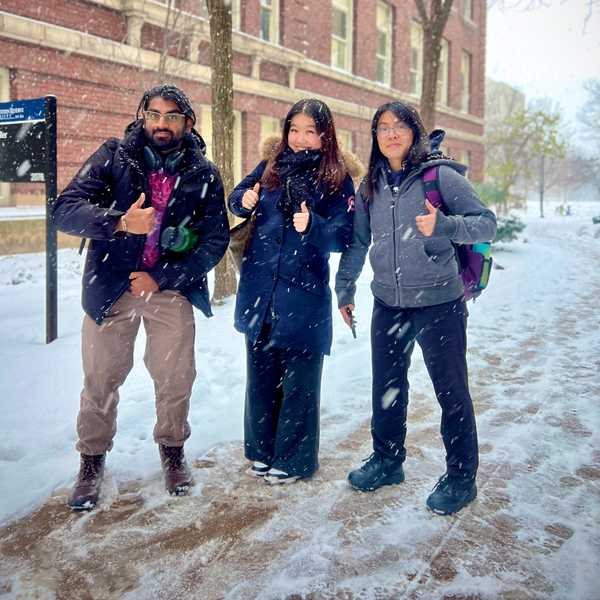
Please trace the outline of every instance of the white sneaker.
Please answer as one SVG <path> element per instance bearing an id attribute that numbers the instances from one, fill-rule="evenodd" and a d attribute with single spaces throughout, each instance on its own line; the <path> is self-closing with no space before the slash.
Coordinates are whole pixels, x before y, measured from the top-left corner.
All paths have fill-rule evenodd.
<path id="1" fill-rule="evenodd" d="M 270 469 L 269 465 L 266 464 L 259 461 L 254 461 L 250 467 L 246 470 L 246 474 L 247 474 L 253 477 L 264 477 Z"/>
<path id="2" fill-rule="evenodd" d="M 264 477 L 265 482 L 271 485 L 279 485 L 293 483 L 301 478 L 298 476 L 292 476 L 285 472 L 274 468 L 270 468 Z"/>

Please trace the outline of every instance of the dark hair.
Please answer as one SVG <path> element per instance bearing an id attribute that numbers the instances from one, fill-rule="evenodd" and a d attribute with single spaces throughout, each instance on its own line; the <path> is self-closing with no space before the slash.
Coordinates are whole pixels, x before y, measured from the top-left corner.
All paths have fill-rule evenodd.
<path id="1" fill-rule="evenodd" d="M 372 120 L 371 131 L 372 143 L 368 169 L 366 177 L 366 195 L 368 200 L 372 198 L 377 188 L 378 178 L 378 168 L 385 157 L 380 150 L 377 138 L 377 128 L 378 122 L 383 113 L 390 111 L 401 121 L 411 128 L 413 135 L 413 142 L 405 160 L 407 172 L 417 166 L 427 158 L 430 149 L 428 136 L 418 111 L 413 106 L 398 101 L 394 101 L 382 105 L 378 108 Z"/>
<path id="2" fill-rule="evenodd" d="M 136 113 L 136 120 L 142 119 L 142 112 L 147 109 L 150 102 L 153 98 L 158 97 L 175 102 L 182 113 L 192 121 L 193 126 L 196 122 L 196 117 L 189 100 L 183 91 L 174 85 L 168 84 L 162 84 L 145 91 L 139 104 Z"/>
<path id="3" fill-rule="evenodd" d="M 323 184 L 328 190 L 332 191 L 340 187 L 346 175 L 346 171 L 338 144 L 332 115 L 327 105 L 318 99 L 311 98 L 298 101 L 292 107 L 285 118 L 282 131 L 282 137 L 268 161 L 261 181 L 268 189 L 273 190 L 281 184 L 277 171 L 277 160 L 288 147 L 288 138 L 292 119 L 298 114 L 303 113 L 314 120 L 317 131 L 321 138 L 321 148 L 322 156 L 319 166 L 317 179 L 319 184 Z"/>

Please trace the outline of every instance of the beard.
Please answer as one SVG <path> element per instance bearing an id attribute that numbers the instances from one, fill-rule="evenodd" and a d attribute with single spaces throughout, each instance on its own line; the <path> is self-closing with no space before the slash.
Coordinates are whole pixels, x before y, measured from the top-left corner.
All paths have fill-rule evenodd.
<path id="1" fill-rule="evenodd" d="M 163 129 L 161 130 L 157 129 L 149 133 L 146 129 L 145 131 L 146 137 L 152 146 L 157 150 L 161 152 L 167 152 L 174 149 L 180 145 L 184 135 L 178 136 L 168 129 Z M 163 133 L 171 134 L 162 138 L 157 137 L 157 135 Z"/>

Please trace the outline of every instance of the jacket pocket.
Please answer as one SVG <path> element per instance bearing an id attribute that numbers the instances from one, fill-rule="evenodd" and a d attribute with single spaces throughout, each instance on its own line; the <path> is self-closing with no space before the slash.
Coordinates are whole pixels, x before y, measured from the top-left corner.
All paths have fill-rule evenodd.
<path id="1" fill-rule="evenodd" d="M 454 249 L 449 241 L 442 239 L 434 239 L 416 238 L 406 242 L 403 246 L 400 256 L 400 273 L 403 287 L 430 287 L 443 284 L 456 277 L 458 271 L 456 262 L 454 258 Z"/>
<path id="2" fill-rule="evenodd" d="M 381 285 L 388 287 L 395 288 L 396 284 L 394 249 L 392 236 L 385 236 L 374 241 L 369 252 L 369 258 L 374 276 L 374 281 Z"/>

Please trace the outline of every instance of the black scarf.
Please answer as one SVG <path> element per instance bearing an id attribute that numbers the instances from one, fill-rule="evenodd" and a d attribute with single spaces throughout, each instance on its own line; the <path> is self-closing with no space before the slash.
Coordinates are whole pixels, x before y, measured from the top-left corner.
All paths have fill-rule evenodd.
<path id="1" fill-rule="evenodd" d="M 282 211 L 285 216 L 291 218 L 295 212 L 300 212 L 301 202 L 308 200 L 316 187 L 319 167 L 323 153 L 319 150 L 304 150 L 296 153 L 288 147 L 283 152 L 276 161 L 276 168 L 283 190 L 277 205 L 278 209 Z"/>
<path id="2" fill-rule="evenodd" d="M 397 192 L 401 184 L 408 174 L 408 168 L 406 165 L 399 171 L 393 171 L 387 159 L 383 158 L 379 162 L 377 169 L 384 174 L 387 184 L 394 194 Z"/>

